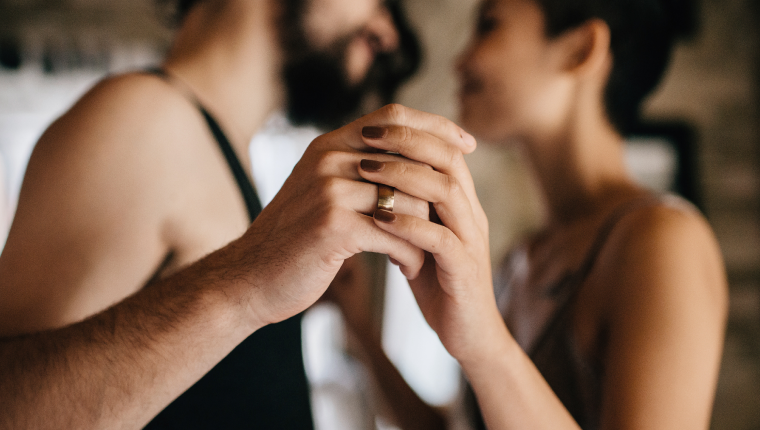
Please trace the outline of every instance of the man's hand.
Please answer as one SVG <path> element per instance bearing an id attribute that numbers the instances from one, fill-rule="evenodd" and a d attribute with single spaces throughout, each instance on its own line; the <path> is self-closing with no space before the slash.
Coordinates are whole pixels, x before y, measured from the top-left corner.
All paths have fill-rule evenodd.
<path id="1" fill-rule="evenodd" d="M 366 143 L 367 135 L 390 126 L 410 131 L 403 137 L 404 145 L 423 146 L 428 142 L 421 136 L 435 136 L 438 142 L 458 154 L 475 150 L 474 139 L 453 123 L 441 117 L 396 105 L 389 105 L 342 128 L 314 140 L 281 190 L 236 245 L 241 247 L 241 279 L 245 280 L 242 287 L 250 291 L 247 302 L 252 304 L 251 323 L 256 327 L 282 320 L 304 310 L 320 297 L 332 281 L 347 258 L 364 251 L 387 254 L 400 265 L 402 271 L 409 279 L 417 276 L 424 262 L 423 250 L 377 227 L 372 218 L 377 202 L 377 186 L 366 181 L 358 172 L 361 159 L 390 162 L 408 160 L 400 156 L 378 151 Z M 428 203 L 397 190 L 394 212 L 428 219 Z"/>

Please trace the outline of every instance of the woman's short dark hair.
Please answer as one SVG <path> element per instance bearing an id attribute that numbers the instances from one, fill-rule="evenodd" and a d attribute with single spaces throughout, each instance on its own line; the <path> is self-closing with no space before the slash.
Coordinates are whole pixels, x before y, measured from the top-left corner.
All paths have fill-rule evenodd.
<path id="1" fill-rule="evenodd" d="M 544 12 L 547 35 L 552 38 L 595 18 L 605 21 L 610 28 L 613 65 L 605 92 L 605 106 L 610 121 L 619 132 L 627 134 L 638 124 L 641 102 L 659 83 L 667 67 L 675 40 L 680 36 L 690 33 L 694 27 L 693 18 L 695 10 L 692 0 L 536 0 Z"/>

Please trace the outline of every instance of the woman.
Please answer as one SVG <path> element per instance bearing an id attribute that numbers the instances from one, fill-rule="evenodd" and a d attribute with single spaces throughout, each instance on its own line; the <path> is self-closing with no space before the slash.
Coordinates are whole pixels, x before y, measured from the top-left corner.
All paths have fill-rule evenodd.
<path id="1" fill-rule="evenodd" d="M 377 225 L 431 253 L 421 275 L 409 281 L 421 310 L 449 352 L 460 362 L 478 401 L 485 423 L 489 429 L 564 428 L 607 429 L 692 429 L 708 427 L 720 361 L 727 308 L 727 286 L 721 256 L 710 228 L 698 211 L 676 198 L 654 195 L 633 183 L 624 168 L 622 137 L 635 122 L 641 101 L 661 79 L 672 44 L 666 1 L 644 0 L 486 0 L 481 5 L 475 37 L 460 61 L 462 125 L 479 138 L 506 145 L 519 141 L 535 171 L 548 208 L 548 225 L 511 253 L 498 280 L 497 297 L 493 294 L 486 221 L 460 153 L 429 136 L 430 146 L 409 148 L 401 154 L 432 165 L 435 170 L 397 163 L 362 162 L 359 172 L 367 180 L 388 185 L 432 202 L 441 224 L 380 210 L 375 213 Z M 403 141 L 407 130 L 381 126 L 366 133 L 365 142 L 381 150 L 391 142 Z"/>

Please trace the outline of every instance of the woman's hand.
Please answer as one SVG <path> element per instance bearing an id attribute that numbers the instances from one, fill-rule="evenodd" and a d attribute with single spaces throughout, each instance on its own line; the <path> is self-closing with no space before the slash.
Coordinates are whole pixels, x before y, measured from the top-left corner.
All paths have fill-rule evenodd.
<path id="1" fill-rule="evenodd" d="M 412 216 L 378 210 L 374 217 L 379 227 L 426 251 L 426 260 L 418 277 L 410 277 L 410 285 L 417 301 L 428 323 L 436 331 L 447 350 L 462 363 L 478 360 L 491 352 L 494 336 L 504 335 L 505 328 L 496 306 L 493 291 L 489 251 L 487 219 L 476 195 L 472 179 L 461 152 L 431 132 L 403 126 L 390 125 L 375 127 L 365 127 L 363 134 L 365 143 L 376 148 L 400 153 L 405 157 L 431 166 L 434 170 L 401 161 L 389 161 L 363 160 L 360 166 L 360 175 L 367 180 L 391 186 L 402 192 L 430 202 L 442 224 Z"/>
<path id="2" fill-rule="evenodd" d="M 487 218 L 476 196 L 472 179 L 461 153 L 433 133 L 427 133 L 401 126 L 384 126 L 364 134 L 365 143 L 376 148 L 399 153 L 405 157 L 432 166 L 434 171 L 402 161 L 363 160 L 358 171 L 364 179 L 392 186 L 405 193 L 430 202 L 440 220 L 440 224 L 404 214 L 377 210 L 374 217 L 378 227 L 425 251 L 425 260 L 418 276 L 408 276 L 413 293 L 428 323 L 437 333 L 446 349 L 458 360 L 475 392 L 486 424 L 491 429 L 541 428 L 578 429 L 577 425 L 530 360 L 510 335 L 495 303 L 490 265 Z"/>

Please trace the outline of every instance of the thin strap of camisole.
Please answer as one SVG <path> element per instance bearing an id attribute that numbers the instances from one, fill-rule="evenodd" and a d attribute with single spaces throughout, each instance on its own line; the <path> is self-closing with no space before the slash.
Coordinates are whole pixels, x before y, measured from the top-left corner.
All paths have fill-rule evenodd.
<path id="1" fill-rule="evenodd" d="M 256 192 L 239 159 L 235 153 L 229 140 L 216 120 L 200 102 L 194 94 L 190 93 L 188 88 L 183 88 L 183 94 L 200 112 L 224 156 L 237 183 L 245 202 L 251 223 L 256 218 L 261 211 L 262 207 Z M 159 68 L 147 69 L 146 72 L 162 78 L 172 85 L 174 78 L 164 70 Z"/>
<path id="2" fill-rule="evenodd" d="M 603 248 L 612 232 L 621 219 L 630 213 L 640 208 L 659 202 L 659 200 L 656 196 L 649 195 L 637 198 L 623 204 L 619 207 L 609 216 L 600 229 L 583 263 L 576 273 L 576 280 L 582 282 L 589 276 Z"/>
<path id="3" fill-rule="evenodd" d="M 533 356 L 551 335 L 576 296 L 582 284 L 591 273 L 602 250 L 612 232 L 621 219 L 637 209 L 657 203 L 662 200 L 656 196 L 649 195 L 637 198 L 623 204 L 613 211 L 604 222 L 579 268 L 561 279 L 557 287 L 562 290 L 552 292 L 560 297 L 561 302 L 549 321 L 529 352 L 529 356 Z"/>

